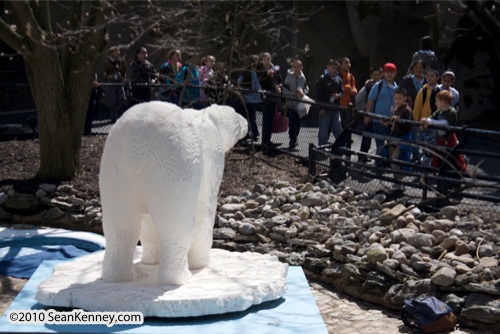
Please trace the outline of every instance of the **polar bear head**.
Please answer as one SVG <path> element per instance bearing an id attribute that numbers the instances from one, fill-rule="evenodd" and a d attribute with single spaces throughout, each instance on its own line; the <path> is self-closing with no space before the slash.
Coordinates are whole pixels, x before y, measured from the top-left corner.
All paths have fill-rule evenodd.
<path id="1" fill-rule="evenodd" d="M 242 139 L 248 132 L 248 121 L 235 111 L 232 107 L 223 105 L 217 105 L 213 104 L 204 110 L 220 132 L 222 137 L 224 152 L 226 152 L 234 146 L 238 140 Z"/>

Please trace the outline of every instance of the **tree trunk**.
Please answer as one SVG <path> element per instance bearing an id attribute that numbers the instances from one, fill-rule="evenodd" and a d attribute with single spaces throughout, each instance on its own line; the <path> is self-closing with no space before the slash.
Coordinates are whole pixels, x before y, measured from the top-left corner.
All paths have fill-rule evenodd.
<path id="1" fill-rule="evenodd" d="M 29 57 L 25 57 L 26 70 L 35 102 L 37 106 L 39 136 L 40 140 L 40 165 L 37 177 L 46 179 L 65 180 L 73 178 L 79 167 L 79 154 L 85 117 L 90 95 L 91 85 L 94 74 L 87 66 L 77 69 L 68 68 L 64 72 L 58 55 L 52 48 L 40 46 L 36 52 L 32 52 Z"/>

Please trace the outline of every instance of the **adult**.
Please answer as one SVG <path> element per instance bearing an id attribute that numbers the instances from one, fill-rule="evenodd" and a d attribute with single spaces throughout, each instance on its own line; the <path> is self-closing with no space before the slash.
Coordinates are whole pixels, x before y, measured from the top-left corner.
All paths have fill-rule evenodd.
<path id="1" fill-rule="evenodd" d="M 158 74 L 153 65 L 147 60 L 148 56 L 148 50 L 144 47 L 137 49 L 134 56 L 134 60 L 131 64 L 131 71 L 130 78 L 132 85 L 132 90 L 131 88 L 132 96 L 131 101 L 133 105 L 144 102 L 148 102 L 151 101 L 152 91 L 150 84 L 155 84 L 158 78 Z"/>
<path id="2" fill-rule="evenodd" d="M 92 88 L 86 115 L 84 126 L 84 135 L 91 135 L 92 123 L 97 114 L 99 110 L 100 100 L 104 94 L 104 92 L 98 81 L 97 74 L 96 74 L 92 83 Z"/>
<path id="3" fill-rule="evenodd" d="M 126 61 L 121 57 L 121 53 L 119 47 L 113 47 L 109 50 L 109 54 L 104 67 L 104 78 L 106 83 L 113 84 L 105 87 L 105 93 L 108 105 L 110 109 L 110 114 L 112 123 L 115 123 L 125 105 L 126 99 L 125 90 L 123 84 L 126 74 Z"/>
<path id="4" fill-rule="evenodd" d="M 302 99 L 309 91 L 306 78 L 302 71 L 303 67 L 301 60 L 295 59 L 292 64 L 292 68 L 287 71 L 287 75 L 284 81 L 283 88 L 284 86 L 284 94 L 291 97 Z M 290 100 L 286 99 L 287 110 L 287 114 L 289 118 L 289 149 L 292 150 L 298 145 L 297 139 L 300 132 L 301 122 L 301 116 L 297 108 L 298 102 L 294 100 Z"/>
<path id="5" fill-rule="evenodd" d="M 272 131 L 272 126 L 274 114 L 277 107 L 279 107 L 279 99 L 274 95 L 282 92 L 282 79 L 279 72 L 279 67 L 273 65 L 271 55 L 267 51 L 260 54 L 260 63 L 257 65 L 256 70 L 259 80 L 262 89 L 272 94 L 266 94 L 264 98 L 263 105 L 262 139 L 263 146 L 278 146 L 281 144 L 271 143 Z"/>
<path id="6" fill-rule="evenodd" d="M 330 59 L 323 74 L 318 79 L 315 86 L 316 96 L 316 101 L 324 105 L 329 105 L 332 107 L 321 106 L 319 112 L 318 146 L 327 144 L 331 131 L 336 139 L 338 139 L 342 131 L 340 112 L 340 98 L 343 96 L 344 92 L 342 81 L 338 73 L 339 73 L 340 63 L 334 59 Z"/>
<path id="7" fill-rule="evenodd" d="M 243 93 L 245 102 L 245 105 L 248 112 L 249 128 L 250 131 L 247 134 L 246 139 L 250 139 L 257 142 L 259 138 L 259 131 L 256 120 L 256 115 L 257 105 L 261 103 L 260 92 L 261 86 L 257 76 L 256 69 L 259 62 L 259 58 L 256 54 L 249 57 L 249 65 L 238 78 L 237 84 L 238 88 L 244 89 Z M 245 118 L 247 117 L 246 113 L 239 111 Z"/>
<path id="8" fill-rule="evenodd" d="M 438 58 L 433 50 L 432 41 L 431 36 L 425 36 L 420 39 L 420 49 L 414 53 L 408 70 L 407 75 L 411 73 L 413 65 L 417 63 L 420 59 L 426 66 L 426 67 L 430 67 L 435 69 L 440 70 L 440 64 Z"/>

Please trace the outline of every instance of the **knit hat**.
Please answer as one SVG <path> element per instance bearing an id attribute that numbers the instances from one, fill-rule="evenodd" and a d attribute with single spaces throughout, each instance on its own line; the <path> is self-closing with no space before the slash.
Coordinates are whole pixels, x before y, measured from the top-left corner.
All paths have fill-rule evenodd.
<path id="1" fill-rule="evenodd" d="M 386 63 L 383 67 L 383 69 L 384 73 L 386 71 L 391 71 L 395 72 L 397 71 L 396 66 L 395 64 L 391 63 Z"/>

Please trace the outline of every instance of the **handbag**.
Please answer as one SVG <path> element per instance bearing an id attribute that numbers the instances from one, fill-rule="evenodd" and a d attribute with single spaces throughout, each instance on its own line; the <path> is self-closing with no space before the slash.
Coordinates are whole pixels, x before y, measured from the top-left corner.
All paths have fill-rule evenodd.
<path id="1" fill-rule="evenodd" d="M 279 110 L 279 100 L 276 104 L 276 106 L 273 118 L 272 127 L 272 133 L 279 133 L 286 132 L 288 129 L 289 120 L 286 116 L 286 108 L 284 113 L 282 114 Z"/>

